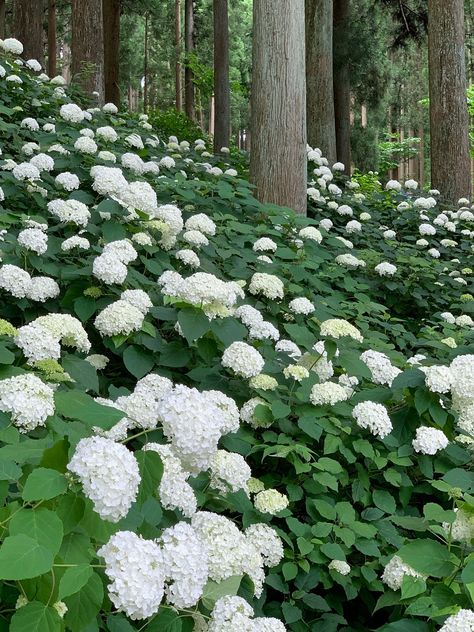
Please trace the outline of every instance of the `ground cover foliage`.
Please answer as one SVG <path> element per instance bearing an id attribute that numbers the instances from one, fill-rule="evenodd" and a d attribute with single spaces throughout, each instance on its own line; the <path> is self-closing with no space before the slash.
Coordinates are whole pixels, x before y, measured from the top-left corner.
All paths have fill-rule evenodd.
<path id="1" fill-rule="evenodd" d="M 59 82 L 15 61 L 17 43 L 7 42 L 1 70 L 0 172 L 2 232 L 0 382 L 0 528 L 1 629 L 84 632 L 274 630 L 358 630 L 417 631 L 470 629 L 474 593 L 472 440 L 474 436 L 474 383 L 472 271 L 474 216 L 464 200 L 458 209 L 444 208 L 434 192 L 418 194 L 413 183 L 380 185 L 371 175 L 348 180 L 337 165 L 330 170 L 318 151 L 308 151 L 310 218 L 259 203 L 228 155 L 211 156 L 203 144 L 156 138 L 144 117 L 139 122 L 109 106 L 84 112 L 73 105 Z"/>

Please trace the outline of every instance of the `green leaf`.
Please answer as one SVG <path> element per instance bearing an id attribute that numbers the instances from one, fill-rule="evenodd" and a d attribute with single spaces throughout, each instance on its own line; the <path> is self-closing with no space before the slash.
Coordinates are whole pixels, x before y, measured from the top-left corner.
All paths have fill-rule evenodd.
<path id="1" fill-rule="evenodd" d="M 373 501 L 376 507 L 389 514 L 395 513 L 396 507 L 396 503 L 394 498 L 389 492 L 382 490 L 375 490 L 373 493 Z"/>
<path id="2" fill-rule="evenodd" d="M 178 321 L 181 327 L 183 334 L 188 342 L 191 343 L 199 338 L 209 331 L 210 327 L 210 322 L 207 316 L 201 310 L 190 308 L 186 308 L 179 311 L 178 316 Z"/>
<path id="3" fill-rule="evenodd" d="M 22 475 L 22 471 L 20 467 L 12 460 L 0 459 L 0 481 L 15 481 L 19 479 Z"/>
<path id="4" fill-rule="evenodd" d="M 435 503 L 427 503 L 423 509 L 423 513 L 427 520 L 434 520 L 441 523 L 445 522 L 452 523 L 455 521 L 456 515 L 454 511 L 450 510 L 445 510 L 439 505 Z"/>
<path id="5" fill-rule="evenodd" d="M 63 524 L 59 517 L 52 511 L 43 507 L 32 509 L 22 509 L 11 518 L 9 525 L 9 532 L 11 536 L 23 534 L 34 540 L 40 545 L 48 549 L 55 555 L 59 552 L 63 538 Z"/>
<path id="6" fill-rule="evenodd" d="M 169 609 L 160 608 L 160 609 L 156 617 L 147 625 L 146 630 L 148 632 L 182 632 L 182 615 Z"/>
<path id="7" fill-rule="evenodd" d="M 322 434 L 322 427 L 316 423 L 314 417 L 303 417 L 298 420 L 298 427 L 306 434 L 315 440 L 319 440 Z"/>
<path id="8" fill-rule="evenodd" d="M 474 582 L 474 560 L 470 560 L 466 565 L 461 574 L 461 578 L 464 584 L 469 584 Z"/>
<path id="9" fill-rule="evenodd" d="M 321 500 L 313 500 L 309 501 L 316 509 L 320 515 L 327 519 L 332 521 L 336 519 L 336 510 L 334 506 L 324 500 L 320 499 Z"/>
<path id="10" fill-rule="evenodd" d="M 290 624 L 299 621 L 302 617 L 302 611 L 297 607 L 287 602 L 283 602 L 282 606 L 282 610 L 284 618 L 286 623 Z"/>
<path id="11" fill-rule="evenodd" d="M 212 610 L 215 604 L 221 597 L 228 596 L 233 596 L 237 594 L 242 580 L 242 576 L 233 576 L 218 583 L 211 580 L 208 581 L 204 588 L 202 598 L 202 602 L 205 608 L 209 610 Z"/>
<path id="12" fill-rule="evenodd" d="M 398 375 L 393 381 L 391 387 L 393 391 L 394 390 L 422 386 L 425 384 L 425 374 L 421 370 L 417 369 L 409 369 Z"/>
<path id="13" fill-rule="evenodd" d="M 28 477 L 23 488 L 22 497 L 25 501 L 47 500 L 63 494 L 67 490 L 68 484 L 67 480 L 64 475 L 60 473 L 56 470 L 44 468 L 36 468 Z"/>
<path id="14" fill-rule="evenodd" d="M 341 351 L 338 360 L 338 364 L 346 369 L 346 372 L 350 375 L 366 378 L 370 380 L 372 379 L 372 373 L 365 363 L 360 358 L 360 352 L 348 351 Z"/>
<path id="15" fill-rule="evenodd" d="M 433 540 L 425 539 L 418 539 L 410 542 L 402 547 L 397 554 L 408 564 L 415 570 L 423 574 L 435 577 L 445 577 L 451 574 L 454 568 L 452 562 L 449 561 L 450 553 L 447 547 Z"/>
<path id="16" fill-rule="evenodd" d="M 60 581 L 58 594 L 58 598 L 61 600 L 79 591 L 86 585 L 93 573 L 93 569 L 87 565 L 81 565 L 76 567 L 67 568 Z"/>
<path id="17" fill-rule="evenodd" d="M 98 393 L 99 389 L 99 382 L 96 369 L 88 362 L 72 355 L 66 355 L 62 360 L 62 366 L 65 370 L 77 384 L 85 390 L 91 390 Z"/>
<path id="18" fill-rule="evenodd" d="M 211 330 L 214 334 L 226 347 L 236 341 L 242 341 L 248 336 L 247 328 L 234 318 L 230 317 L 220 319 L 222 318 L 213 319 L 211 323 Z"/>
<path id="19" fill-rule="evenodd" d="M 126 415 L 123 412 L 111 407 L 101 405 L 94 401 L 92 397 L 83 392 L 70 390 L 68 391 L 59 391 L 55 393 L 55 399 L 56 413 L 67 418 L 78 420 L 86 423 L 88 427 L 97 426 L 105 430 L 109 430 L 112 427 Z"/>
<path id="20" fill-rule="evenodd" d="M 426 591 L 426 583 L 424 579 L 417 577 L 412 577 L 408 575 L 405 575 L 402 580 L 401 593 L 402 599 L 408 599 L 416 596 Z"/>
<path id="21" fill-rule="evenodd" d="M 153 355 L 136 346 L 131 345 L 123 352 L 123 360 L 126 368 L 132 375 L 138 379 L 140 379 L 149 373 L 154 366 L 155 362 Z"/>
<path id="22" fill-rule="evenodd" d="M 19 609 L 15 612 L 11 620 L 9 628 L 10 632 L 61 632 L 62 628 L 62 622 L 58 614 L 55 609 L 37 601 L 32 601 Z"/>
<path id="23" fill-rule="evenodd" d="M 133 628 L 132 626 L 124 616 L 115 614 L 113 615 L 109 614 L 107 618 L 107 629 L 111 632 L 135 632 L 136 628 Z M 148 631 L 150 630 L 150 626 L 148 626 Z"/>
<path id="24" fill-rule="evenodd" d="M 101 609 L 103 598 L 103 584 L 98 574 L 94 572 L 81 590 L 64 599 L 69 611 L 65 614 L 65 622 L 72 632 L 82 632 L 85 627 L 95 618 Z"/>
<path id="25" fill-rule="evenodd" d="M 15 355 L 11 351 L 7 349 L 5 345 L 0 345 L 0 364 L 11 365 L 15 360 Z"/>
<path id="26" fill-rule="evenodd" d="M 52 568 L 54 556 L 51 550 L 40 544 L 34 539 L 23 534 L 12 536 L 8 536 L 4 541 L 0 549 L 0 579 L 15 580 L 34 578 L 47 572 Z"/>
<path id="27" fill-rule="evenodd" d="M 137 500 L 138 504 L 143 504 L 150 496 L 154 496 L 161 480 L 163 473 L 163 465 L 160 456 L 152 450 L 134 452 L 136 459 L 139 465 L 141 480 Z"/>

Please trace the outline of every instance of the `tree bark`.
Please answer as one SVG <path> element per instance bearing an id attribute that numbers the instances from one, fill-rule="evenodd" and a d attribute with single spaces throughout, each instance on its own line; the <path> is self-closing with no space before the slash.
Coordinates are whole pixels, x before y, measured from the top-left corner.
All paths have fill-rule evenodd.
<path id="1" fill-rule="evenodd" d="M 347 48 L 347 31 L 350 15 L 350 0 L 334 0 L 334 39 L 333 43 L 334 51 L 334 103 L 337 159 L 345 165 L 345 173 L 350 175 L 351 167 L 351 148 L 350 135 L 351 129 L 350 116 L 351 106 L 350 83 L 350 71 L 348 63 L 349 55 Z"/>
<path id="2" fill-rule="evenodd" d="M 281 205 L 293 208 L 298 213 L 305 214 L 307 199 L 306 118 L 304 0 L 255 0 L 253 7 L 254 28 L 253 37 L 253 70 L 251 104 L 252 120 L 251 124 L 252 140 L 250 167 L 250 179 L 256 186 L 256 196 L 261 202 Z"/>
<path id="3" fill-rule="evenodd" d="M 143 96 L 143 102 L 144 112 L 147 113 L 148 109 L 148 33 L 149 17 L 148 12 L 145 15 L 145 27 L 144 50 L 144 73 Z"/>
<path id="4" fill-rule="evenodd" d="M 42 65 L 44 61 L 43 32 L 43 3 L 36 0 L 15 0 L 13 7 L 13 36 L 23 43 L 24 48 L 23 57 L 26 59 L 37 59 Z"/>
<path id="5" fill-rule="evenodd" d="M 0 0 L 0 39 L 4 39 L 6 30 L 5 28 L 6 16 L 6 4 L 5 0 Z"/>
<path id="6" fill-rule="evenodd" d="M 182 106 L 181 67 L 181 0 L 175 0 L 175 40 L 176 54 L 175 77 L 175 101 L 177 111 L 182 111 Z"/>
<path id="7" fill-rule="evenodd" d="M 120 93 L 119 76 L 120 54 L 120 26 L 121 0 L 103 0 L 104 47 L 104 65 L 105 87 L 105 101 L 113 103 L 120 108 Z"/>
<path id="8" fill-rule="evenodd" d="M 77 82 L 89 96 L 93 91 L 98 93 L 98 101 L 101 105 L 104 100 L 104 53 L 102 0 L 72 0 L 72 69 L 73 80 Z"/>
<path id="9" fill-rule="evenodd" d="M 466 92 L 465 56 L 464 49 L 464 0 L 428 0 L 429 81 L 431 152 L 431 183 L 434 188 L 438 188 L 445 199 L 455 202 L 461 197 L 469 197 L 471 192 L 471 183 Z"/>
<path id="10" fill-rule="evenodd" d="M 57 73 L 57 44 L 56 37 L 57 39 L 56 28 L 56 0 L 48 0 L 48 73 L 50 77 L 55 77 Z"/>
<path id="11" fill-rule="evenodd" d="M 308 143 L 313 147 L 318 147 L 332 164 L 336 161 L 336 139 L 333 82 L 333 4 L 332 0 L 306 0 L 305 4 L 306 20 L 306 53 L 307 125 Z"/>
<path id="12" fill-rule="evenodd" d="M 230 107 L 229 59 L 229 35 L 228 12 L 228 0 L 214 0 L 213 5 L 214 27 L 214 78 L 215 114 L 214 153 L 220 152 L 222 147 L 229 147 L 230 141 L 230 118 L 231 114 Z"/>
<path id="13" fill-rule="evenodd" d="M 185 74 L 185 112 L 188 117 L 193 120 L 195 119 L 195 93 L 193 72 L 189 65 L 190 59 L 190 55 L 192 55 L 194 50 L 194 9 L 193 0 L 185 0 L 185 53 L 186 57 Z"/>

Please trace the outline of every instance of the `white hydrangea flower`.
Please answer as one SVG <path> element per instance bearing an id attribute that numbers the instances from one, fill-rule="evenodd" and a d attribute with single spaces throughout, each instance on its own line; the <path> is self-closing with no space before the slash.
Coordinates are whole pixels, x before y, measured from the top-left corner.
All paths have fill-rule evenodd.
<path id="1" fill-rule="evenodd" d="M 329 319 L 321 323 L 320 334 L 324 337 L 329 336 L 336 339 L 348 336 L 359 342 L 363 342 L 363 337 L 357 328 L 347 321 L 342 319 Z"/>
<path id="2" fill-rule="evenodd" d="M 322 234 L 318 229 L 313 226 L 309 226 L 301 229 L 298 234 L 302 239 L 306 239 L 314 241 L 319 244 L 322 242 Z M 324 220 L 321 220 L 320 225 L 329 230 L 330 227 L 328 228 L 323 224 Z M 329 220 L 326 220 L 331 223 L 331 227 L 333 223 Z"/>
<path id="3" fill-rule="evenodd" d="M 102 336 L 113 336 L 121 334 L 128 335 L 134 331 L 138 331 L 141 327 L 143 323 L 144 317 L 143 313 L 137 308 L 126 301 L 120 300 L 109 305 L 98 314 L 94 322 L 94 325 Z"/>
<path id="4" fill-rule="evenodd" d="M 277 244 L 271 239 L 266 237 L 258 238 L 254 243 L 252 248 L 254 252 L 275 252 L 277 248 Z"/>
<path id="5" fill-rule="evenodd" d="M 241 377 L 248 378 L 254 377 L 262 371 L 264 364 L 264 360 L 260 353 L 254 348 L 246 343 L 237 341 L 233 343 L 228 347 L 224 351 L 221 362 L 224 367 L 232 370 L 237 375 Z"/>
<path id="6" fill-rule="evenodd" d="M 73 173 L 69 172 L 64 172 L 55 177 L 55 181 L 56 185 L 60 186 L 66 190 L 70 192 L 78 189 L 80 185 L 80 181 L 77 175 Z"/>
<path id="7" fill-rule="evenodd" d="M 251 477 L 251 470 L 244 458 L 240 454 L 228 452 L 224 450 L 217 450 L 213 456 L 210 467 L 211 475 L 211 487 L 223 493 L 227 493 L 229 491 L 236 492 L 242 489 L 248 494 L 248 481 Z"/>
<path id="8" fill-rule="evenodd" d="M 381 404 L 370 401 L 365 401 L 357 404 L 354 408 L 352 414 L 358 426 L 364 429 L 368 429 L 373 434 L 380 437 L 382 439 L 389 434 L 393 428 L 390 418 L 385 407 Z"/>
<path id="9" fill-rule="evenodd" d="M 28 129 L 32 131 L 38 131 L 39 129 L 39 125 L 36 119 L 29 117 L 27 117 L 22 120 L 19 127 Z"/>
<path id="10" fill-rule="evenodd" d="M 85 361 L 92 365 L 96 370 L 102 370 L 106 368 L 110 361 L 108 357 L 101 354 L 91 354 L 85 358 Z"/>
<path id="11" fill-rule="evenodd" d="M 390 180 L 386 183 L 385 188 L 387 190 L 393 190 L 399 192 L 402 188 L 402 186 L 400 182 L 396 180 Z"/>
<path id="12" fill-rule="evenodd" d="M 423 575 L 419 573 L 407 564 L 398 556 L 395 554 L 385 567 L 381 578 L 384 583 L 388 585 L 391 590 L 398 590 L 402 587 L 403 579 L 406 576 L 417 578 L 423 578 Z"/>
<path id="13" fill-rule="evenodd" d="M 188 608 L 196 605 L 201 597 L 208 578 L 208 554 L 206 545 L 198 536 L 192 526 L 184 522 L 178 522 L 177 524 L 164 530 L 158 542 L 162 546 L 162 551 L 166 588 L 165 590 L 167 601 L 176 608 Z"/>
<path id="14" fill-rule="evenodd" d="M 275 347 L 275 351 L 286 354 L 293 359 L 297 359 L 301 357 L 301 352 L 297 345 L 290 340 L 282 339 L 276 343 Z"/>
<path id="15" fill-rule="evenodd" d="M 361 260 L 349 253 L 336 256 L 335 261 L 338 265 L 344 266 L 352 269 L 356 269 L 362 267 L 366 267 L 365 261 Z"/>
<path id="16" fill-rule="evenodd" d="M 457 613 L 448 617 L 441 628 L 440 627 L 439 632 L 473 632 L 474 628 L 474 611 L 469 609 L 460 609 Z"/>
<path id="17" fill-rule="evenodd" d="M 41 179 L 40 171 L 34 164 L 27 162 L 22 162 L 13 167 L 12 173 L 15 178 L 20 181 L 35 181 Z"/>
<path id="18" fill-rule="evenodd" d="M 74 142 L 74 149 L 80 153 L 89 154 L 93 154 L 97 153 L 98 149 L 96 142 L 92 139 L 86 136 L 81 136 Z"/>
<path id="19" fill-rule="evenodd" d="M 100 516 L 104 520 L 115 523 L 127 515 L 131 506 L 136 499 L 141 478 L 139 472 L 138 464 L 133 454 L 123 445 L 102 437 L 95 436 L 82 439 L 78 443 L 72 458 L 68 464 L 67 469 L 78 476 L 82 484 L 84 493 L 93 503 L 94 509 Z"/>
<path id="20" fill-rule="evenodd" d="M 23 298 L 27 296 L 31 288 L 31 277 L 29 273 L 14 265 L 8 264 L 4 264 L 0 269 L 0 288 L 8 292 L 16 298 Z"/>
<path id="21" fill-rule="evenodd" d="M 33 374 L 23 374 L 0 381 L 0 410 L 11 414 L 12 422 L 23 434 L 45 424 L 47 418 L 55 413 L 53 389 Z"/>
<path id="22" fill-rule="evenodd" d="M 175 257 L 186 265 L 187 265 L 193 268 L 197 268 L 200 267 L 200 260 L 197 254 L 193 250 L 189 249 L 182 249 L 175 252 Z"/>
<path id="23" fill-rule="evenodd" d="M 192 216 L 186 221 L 185 226 L 186 231 L 198 231 L 206 235 L 213 236 L 216 234 L 216 224 L 205 214 L 201 213 Z"/>
<path id="24" fill-rule="evenodd" d="M 396 237 L 396 233 L 394 230 L 388 229 L 390 230 L 385 230 L 383 233 L 383 235 L 385 239 L 393 239 Z"/>
<path id="25" fill-rule="evenodd" d="M 270 299 L 281 299 L 284 295 L 284 286 L 282 281 L 274 275 L 263 273 L 253 273 L 249 287 L 249 292 L 255 295 L 261 294 Z"/>
<path id="26" fill-rule="evenodd" d="M 271 421 L 267 422 L 258 421 L 254 415 L 256 409 L 258 405 L 266 406 L 270 411 L 270 405 L 258 396 L 247 401 L 242 407 L 240 411 L 240 416 L 242 420 L 250 425 L 255 428 L 265 428 L 270 426 L 272 422 Z"/>
<path id="27" fill-rule="evenodd" d="M 164 595 L 165 566 L 161 549 L 155 542 L 145 540 L 140 536 L 128 531 L 119 531 L 110 537 L 107 543 L 98 550 L 98 555 L 104 558 L 106 565 L 105 573 L 111 581 L 108 587 L 108 596 L 117 610 L 123 612 L 132 620 L 143 619 L 150 617 L 157 613 Z"/>
<path id="28" fill-rule="evenodd" d="M 440 450 L 444 449 L 449 445 L 449 441 L 445 434 L 440 430 L 424 426 L 422 426 L 416 429 L 416 438 L 412 441 L 412 445 L 415 451 L 423 454 L 434 455 Z"/>
<path id="29" fill-rule="evenodd" d="M 436 234 L 436 228 L 433 226 L 429 224 L 424 223 L 419 226 L 419 231 L 420 235 L 431 235 L 431 236 Z"/>
<path id="30" fill-rule="evenodd" d="M 18 235 L 18 243 L 26 249 L 34 252 L 40 256 L 46 252 L 48 245 L 48 237 L 41 229 L 33 228 L 28 228 L 21 231 Z"/>
<path id="31" fill-rule="evenodd" d="M 70 346 L 74 347 L 79 351 L 87 353 L 90 349 L 91 345 L 87 333 L 81 323 L 78 319 L 68 314 L 63 314 L 51 313 L 44 316 L 39 317 L 31 323 L 51 333 L 59 341 L 65 346 Z"/>
<path id="32" fill-rule="evenodd" d="M 295 364 L 294 365 L 290 365 L 284 368 L 283 371 L 284 377 L 288 379 L 293 379 L 299 382 L 309 377 L 309 371 L 305 367 Z"/>
<path id="33" fill-rule="evenodd" d="M 1 48 L 7 53 L 14 55 L 21 55 L 23 52 L 23 44 L 18 40 L 14 38 L 7 38 L 3 40 L 2 39 L 0 44 Z"/>
<path id="34" fill-rule="evenodd" d="M 314 406 L 328 405 L 332 406 L 337 403 L 348 399 L 348 394 L 345 388 L 334 382 L 327 381 L 313 386 L 310 395 L 310 401 Z"/>
<path id="35" fill-rule="evenodd" d="M 263 513 L 274 515 L 285 509 L 289 503 L 287 496 L 274 489 L 268 489 L 257 493 L 254 499 L 254 505 L 257 510 Z"/>
<path id="36" fill-rule="evenodd" d="M 347 562 L 339 560 L 331 560 L 331 561 L 328 566 L 329 569 L 335 571 L 340 574 L 344 576 L 349 574 L 351 570 L 350 566 Z"/>
<path id="37" fill-rule="evenodd" d="M 44 302 L 49 299 L 55 298 L 60 295 L 60 290 L 59 286 L 55 280 L 50 277 L 33 277 L 28 291 L 27 297 L 33 301 Z"/>
<path id="38" fill-rule="evenodd" d="M 61 242 L 61 251 L 68 252 L 74 248 L 78 248 L 83 250 L 87 250 L 90 248 L 90 244 L 89 240 L 83 237 L 79 236 L 73 236 Z"/>
<path id="39" fill-rule="evenodd" d="M 211 619 L 207 628 L 207 632 L 242 632 L 256 632 L 255 623 L 255 619 L 252 619 L 254 612 L 252 607 L 243 598 L 236 596 L 226 596 L 217 600 L 211 615 Z"/>
<path id="40" fill-rule="evenodd" d="M 470 545 L 474 536 L 474 519 L 472 515 L 464 511 L 463 509 L 455 508 L 456 517 L 454 523 L 443 523 L 443 528 L 453 541 L 463 542 Z"/>
<path id="41" fill-rule="evenodd" d="M 394 265 L 388 262 L 381 262 L 381 263 L 375 266 L 374 270 L 381 276 L 393 276 L 397 271 L 397 267 Z"/>
<path id="42" fill-rule="evenodd" d="M 30 164 L 31 164 L 38 168 L 39 172 L 44 171 L 51 172 L 54 168 L 54 159 L 47 155 L 43 153 L 39 153 L 30 159 Z"/>
<path id="43" fill-rule="evenodd" d="M 425 374 L 425 384 L 430 391 L 436 393 L 446 393 L 450 391 L 453 379 L 452 373 L 449 367 L 439 365 L 435 365 L 430 367 L 424 367 L 423 370 Z"/>
<path id="44" fill-rule="evenodd" d="M 107 103 L 102 106 L 102 110 L 104 113 L 111 114 L 117 114 L 118 110 L 117 106 L 113 103 L 109 102 L 110 103 Z"/>
<path id="45" fill-rule="evenodd" d="M 65 200 L 57 199 L 49 202 L 47 206 L 50 213 L 58 218 L 62 222 L 70 222 L 76 224 L 77 226 L 86 227 L 90 219 L 90 212 L 87 206 L 83 203 L 77 200 Z"/>
<path id="46" fill-rule="evenodd" d="M 315 311 L 315 307 L 313 303 L 308 299 L 304 297 L 294 298 L 289 304 L 289 307 L 291 311 L 297 314 L 302 314 L 307 315 Z"/>
<path id="47" fill-rule="evenodd" d="M 33 365 L 35 362 L 47 359 L 59 360 L 61 353 L 61 349 L 59 341 L 53 334 L 34 323 L 26 325 L 19 328 L 14 340 L 16 345 L 20 348 L 27 359 L 28 364 Z"/>
<path id="48" fill-rule="evenodd" d="M 402 372 L 397 368 L 392 365 L 389 358 L 383 353 L 372 350 L 367 350 L 361 354 L 360 359 L 365 363 L 372 373 L 373 382 L 377 384 L 386 384 L 391 387 L 392 381 Z"/>
<path id="49" fill-rule="evenodd" d="M 59 114 L 65 120 L 69 122 L 76 123 L 81 123 L 84 119 L 84 113 L 82 109 L 76 104 L 71 103 L 69 104 L 65 104 L 61 106 Z"/>
<path id="50" fill-rule="evenodd" d="M 205 235 L 201 231 L 197 230 L 187 230 L 182 234 L 182 239 L 189 244 L 196 247 L 200 247 L 209 245 L 209 241 Z"/>
<path id="51" fill-rule="evenodd" d="M 254 523 L 245 529 L 245 535 L 248 539 L 262 555 L 265 566 L 272 567 L 277 566 L 284 554 L 282 540 L 271 526 L 261 523 Z"/>
<path id="52" fill-rule="evenodd" d="M 102 254 L 94 259 L 92 272 L 95 277 L 107 285 L 118 284 L 122 284 L 126 279 L 128 271 L 127 267 L 117 258 L 113 252 L 103 252 Z"/>

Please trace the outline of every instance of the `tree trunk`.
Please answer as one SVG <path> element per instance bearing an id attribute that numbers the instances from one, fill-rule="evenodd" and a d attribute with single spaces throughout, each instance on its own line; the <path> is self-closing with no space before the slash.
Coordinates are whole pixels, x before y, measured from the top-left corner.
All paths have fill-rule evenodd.
<path id="1" fill-rule="evenodd" d="M 176 54 L 175 77 L 175 101 L 177 111 L 182 111 L 182 98 L 181 75 L 181 0 L 175 0 L 175 40 Z"/>
<path id="2" fill-rule="evenodd" d="M 318 147 L 332 164 L 336 159 L 336 140 L 333 83 L 333 4 L 332 0 L 306 0 L 305 4 L 306 20 L 306 75 L 307 103 L 306 107 L 308 143 L 313 147 Z"/>
<path id="3" fill-rule="evenodd" d="M 185 0 L 185 53 L 186 57 L 185 74 L 185 112 L 188 117 L 193 120 L 195 119 L 195 94 L 193 73 L 190 67 L 190 57 L 193 53 L 194 49 L 194 11 L 193 0 Z"/>
<path id="4" fill-rule="evenodd" d="M 471 186 L 468 129 L 468 115 L 466 97 L 466 85 L 464 43 L 464 0 L 428 0 L 429 76 L 431 155 L 431 186 L 437 188 L 446 199 L 455 202 L 461 197 L 470 197 Z"/>
<path id="5" fill-rule="evenodd" d="M 102 105 L 104 98 L 104 58 L 103 25 L 102 0 L 72 0 L 72 74 L 74 79 L 89 96 L 93 91 L 98 93 L 98 102 Z"/>
<path id="6" fill-rule="evenodd" d="M 214 78 L 215 114 L 214 152 L 219 153 L 222 147 L 229 147 L 230 141 L 230 95 L 229 72 L 229 35 L 228 12 L 228 0 L 213 0 L 213 6 L 214 28 Z"/>
<path id="7" fill-rule="evenodd" d="M 6 4 L 5 0 L 0 0 L 0 39 L 4 39 L 6 31 L 5 27 L 6 15 Z"/>
<path id="8" fill-rule="evenodd" d="M 256 196 L 261 202 L 281 205 L 293 208 L 298 213 L 305 214 L 307 198 L 306 125 L 305 54 L 304 0 L 255 0 L 253 7 L 254 28 L 253 37 L 253 69 L 251 102 L 252 124 L 252 141 L 250 167 L 250 179 L 256 186 Z"/>
<path id="9" fill-rule="evenodd" d="M 13 36 L 23 43 L 24 48 L 23 57 L 26 59 L 37 59 L 42 65 L 44 61 L 43 34 L 43 3 L 36 0 L 15 0 L 13 7 Z"/>
<path id="10" fill-rule="evenodd" d="M 103 0 L 104 47 L 104 65 L 105 87 L 105 101 L 113 103 L 120 108 L 120 93 L 119 76 L 120 54 L 120 26 L 121 0 Z"/>
<path id="11" fill-rule="evenodd" d="M 57 45 L 56 36 L 57 38 L 56 29 L 56 0 L 48 0 L 48 71 L 49 77 L 55 77 L 57 73 Z"/>
<path id="12" fill-rule="evenodd" d="M 148 32 L 149 16 L 147 12 L 145 15 L 145 27 L 144 50 L 144 72 L 143 95 L 143 102 L 144 112 L 147 113 L 148 109 Z"/>
<path id="13" fill-rule="evenodd" d="M 350 70 L 348 65 L 349 53 L 347 46 L 348 39 L 347 32 L 350 14 L 350 5 L 349 0 L 334 0 L 334 100 L 335 118 L 337 159 L 345 165 L 345 173 L 350 175 L 351 167 L 351 149 L 350 136 L 351 128 L 350 119 L 351 113 L 350 76 Z"/>

